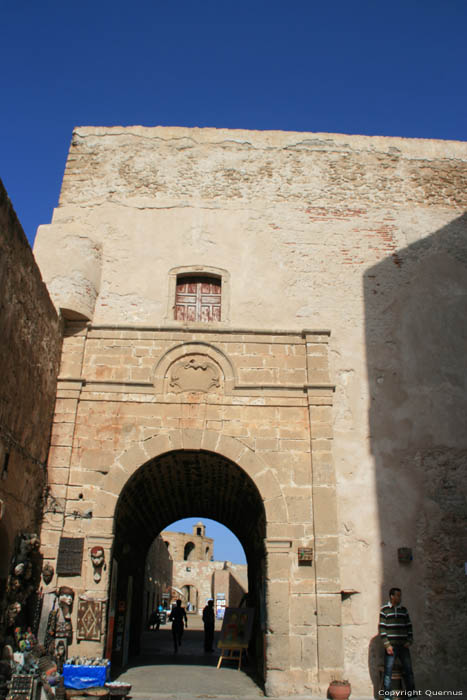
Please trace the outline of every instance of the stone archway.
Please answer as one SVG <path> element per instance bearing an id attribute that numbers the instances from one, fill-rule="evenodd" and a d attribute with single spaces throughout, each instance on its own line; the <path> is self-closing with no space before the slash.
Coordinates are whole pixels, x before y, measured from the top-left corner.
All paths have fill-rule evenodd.
<path id="1" fill-rule="evenodd" d="M 115 510 L 113 560 L 117 563 L 118 579 L 116 594 L 117 619 L 114 628 L 128 630 L 130 655 L 137 654 L 142 623 L 142 591 L 144 563 L 148 549 L 155 537 L 171 522 L 185 517 L 198 516 L 216 520 L 230 529 L 240 541 L 247 556 L 250 603 L 257 611 L 254 633 L 250 651 L 256 658 L 257 670 L 264 676 L 265 592 L 266 554 L 265 546 L 266 530 L 266 512 L 264 500 L 255 482 L 239 465 L 219 453 L 200 449 L 180 449 L 166 452 L 147 461 L 134 471 L 122 488 Z M 123 644 L 115 634 L 112 662 L 117 666 L 125 660 Z M 126 600 L 128 591 L 132 591 L 131 600 Z"/>

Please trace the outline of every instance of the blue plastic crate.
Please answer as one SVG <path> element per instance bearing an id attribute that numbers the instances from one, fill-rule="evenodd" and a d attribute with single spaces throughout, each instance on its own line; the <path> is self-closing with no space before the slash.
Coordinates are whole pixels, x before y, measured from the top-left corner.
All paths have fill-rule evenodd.
<path id="1" fill-rule="evenodd" d="M 64 684 L 66 688 L 81 689 L 92 687 L 103 687 L 110 677 L 110 662 L 105 666 L 98 666 L 78 665 L 64 664 L 63 669 Z"/>

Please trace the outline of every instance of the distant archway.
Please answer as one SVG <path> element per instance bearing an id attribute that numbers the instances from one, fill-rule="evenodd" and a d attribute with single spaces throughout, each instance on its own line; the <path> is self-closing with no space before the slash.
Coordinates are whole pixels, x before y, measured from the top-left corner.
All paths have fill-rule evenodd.
<path id="1" fill-rule="evenodd" d="M 185 544 L 184 551 L 184 559 L 185 561 L 189 561 L 192 557 L 195 549 L 195 544 L 191 541 L 190 541 Z"/>

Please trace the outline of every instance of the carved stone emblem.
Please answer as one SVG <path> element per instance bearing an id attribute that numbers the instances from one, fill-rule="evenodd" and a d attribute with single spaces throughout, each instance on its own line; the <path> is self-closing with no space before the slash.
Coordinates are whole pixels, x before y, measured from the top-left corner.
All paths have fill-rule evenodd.
<path id="1" fill-rule="evenodd" d="M 187 392 L 202 392 L 206 393 L 218 389 L 221 385 L 221 374 L 218 367 L 212 362 L 201 356 L 194 356 L 189 359 L 185 359 L 175 364 L 171 370 L 169 378 L 169 388 L 176 393 Z"/>

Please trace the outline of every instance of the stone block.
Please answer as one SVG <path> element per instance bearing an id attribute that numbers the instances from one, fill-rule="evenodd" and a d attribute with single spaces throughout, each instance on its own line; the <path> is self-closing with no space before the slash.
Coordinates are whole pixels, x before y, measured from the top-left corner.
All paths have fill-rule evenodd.
<path id="1" fill-rule="evenodd" d="M 279 553 L 269 552 L 267 558 L 267 570 L 266 575 L 269 580 L 273 581 L 280 579 L 288 581 L 291 569 L 291 562 L 290 555 L 285 553 Z"/>
<path id="2" fill-rule="evenodd" d="M 118 495 L 121 491 L 127 482 L 129 478 L 129 473 L 119 465 L 112 465 L 112 466 L 105 478 L 103 485 L 106 491 Z"/>
<path id="3" fill-rule="evenodd" d="M 207 430 L 203 432 L 201 444 L 201 449 L 206 450 L 212 452 L 216 452 L 218 443 L 220 438 L 220 431 L 218 432 L 211 430 Z"/>
<path id="4" fill-rule="evenodd" d="M 309 410 L 310 420 L 312 426 L 317 423 L 332 423 L 333 419 L 333 412 L 331 406 L 310 406 Z"/>
<path id="5" fill-rule="evenodd" d="M 279 426 L 279 437 L 283 439 L 300 440 L 305 440 L 309 442 L 308 426 L 302 423 L 298 423 L 290 424 L 281 423 Z"/>
<path id="6" fill-rule="evenodd" d="M 285 501 L 283 497 L 279 497 L 264 502 L 266 517 L 268 523 L 287 523 L 288 521 L 287 511 Z"/>
<path id="7" fill-rule="evenodd" d="M 183 449 L 190 450 L 200 450 L 201 446 L 203 434 L 203 430 L 199 429 L 193 429 L 187 428 L 182 430 L 182 435 Z"/>
<path id="8" fill-rule="evenodd" d="M 318 625 L 341 625 L 341 611 L 342 603 L 340 594 L 332 594 L 324 595 L 318 594 L 317 601 Z"/>
<path id="9" fill-rule="evenodd" d="M 294 570 L 290 590 L 291 594 L 310 595 L 315 593 L 315 586 L 314 575 L 310 578 L 302 578 L 301 575 L 302 571 L 313 570 L 313 567 L 299 567 Z"/>
<path id="10" fill-rule="evenodd" d="M 49 484 L 67 484 L 68 480 L 68 468 L 60 467 L 52 467 L 48 466 L 48 480 Z"/>
<path id="11" fill-rule="evenodd" d="M 50 442 L 51 446 L 64 447 L 71 447 L 73 440 L 73 434 L 74 430 L 73 423 L 54 423 L 52 427 L 52 433 L 50 437 Z"/>
<path id="12" fill-rule="evenodd" d="M 282 497 L 282 492 L 276 477 L 270 469 L 269 471 L 254 476 L 254 481 L 258 489 L 263 500 L 268 500 Z M 251 471 L 249 475 L 252 475 Z"/>
<path id="13" fill-rule="evenodd" d="M 342 669 L 343 665 L 343 639 L 342 628 L 339 626 L 318 626 L 317 631 L 318 652 L 320 669 Z M 320 678 L 321 681 L 321 673 Z"/>
<path id="14" fill-rule="evenodd" d="M 267 674 L 265 684 L 265 692 L 267 697 L 287 697 L 290 695 L 291 685 L 290 671 L 286 672 L 275 667 L 270 668 L 268 660 L 266 665 L 267 669 Z"/>
<path id="15" fill-rule="evenodd" d="M 247 452 L 247 448 L 239 441 L 224 435 L 221 435 L 217 446 L 217 450 L 220 454 L 229 459 L 235 463 L 239 463 L 240 456 L 242 456 Z"/>
<path id="16" fill-rule="evenodd" d="M 73 399 L 57 399 L 55 403 L 55 413 L 62 414 L 75 414 L 77 406 L 77 400 Z"/>
<path id="17" fill-rule="evenodd" d="M 338 582 L 339 580 L 339 565 L 337 553 L 317 553 L 315 564 L 317 581 L 328 580 Z M 321 590 L 321 584 L 317 587 Z"/>
<path id="18" fill-rule="evenodd" d="M 146 442 L 150 442 L 145 440 L 144 449 L 139 445 L 134 445 L 118 457 L 118 463 L 130 474 L 137 470 L 141 466 L 151 458 L 146 448 Z M 113 464 L 115 457 L 110 452 L 107 464 L 109 466 Z"/>
<path id="19" fill-rule="evenodd" d="M 298 523 L 281 523 L 267 522 L 266 525 L 267 530 L 266 534 L 268 539 L 280 538 L 301 539 L 303 536 L 303 525 Z"/>
<path id="20" fill-rule="evenodd" d="M 115 512 L 115 508 L 118 500 L 118 496 L 119 495 L 100 490 L 97 495 L 96 500 L 96 504 L 94 508 L 93 516 L 101 518 L 113 518 Z"/>
<path id="21" fill-rule="evenodd" d="M 314 594 L 297 594 L 291 595 L 290 602 L 290 617 L 293 624 L 308 627 L 316 627 L 316 598 Z"/>
<path id="22" fill-rule="evenodd" d="M 297 488 L 284 487 L 283 490 L 286 500 L 286 504 L 288 515 L 288 520 L 291 522 L 310 522 L 312 517 L 311 500 L 311 490 L 309 487 Z"/>
<path id="23" fill-rule="evenodd" d="M 318 439 L 333 439 L 333 427 L 331 423 L 314 423 L 311 427 L 311 436 L 313 440 Z"/>
<path id="24" fill-rule="evenodd" d="M 315 531 L 317 536 L 324 534 L 334 535 L 338 533 L 337 516 L 336 493 L 334 488 L 330 487 L 319 486 L 313 488 L 313 503 L 314 513 Z"/>
<path id="25" fill-rule="evenodd" d="M 162 454 L 171 450 L 172 446 L 168 433 L 160 433 L 143 441 L 140 446 L 145 454 L 145 457 L 141 464 Z M 122 466 L 126 466 L 123 463 Z"/>
<path id="26" fill-rule="evenodd" d="M 95 469 L 99 471 L 108 471 L 116 458 L 114 452 L 108 450 L 90 449 L 82 449 L 79 463 L 81 467 L 89 469 Z"/>
<path id="27" fill-rule="evenodd" d="M 290 653 L 289 638 L 288 634 L 268 633 L 265 638 L 266 642 L 266 661 L 268 672 L 268 677 L 271 670 L 281 670 L 286 671 L 290 665 Z"/>
<path id="28" fill-rule="evenodd" d="M 289 633 L 289 581 L 267 581 L 266 599 L 268 608 L 268 613 L 267 626 L 268 632 L 285 635 Z"/>
<path id="29" fill-rule="evenodd" d="M 302 452 L 309 453 L 311 449 L 310 445 L 310 441 L 307 439 L 298 440 L 280 439 L 280 450 L 286 452 L 288 451 L 293 452 Z"/>
<path id="30" fill-rule="evenodd" d="M 256 438 L 255 442 L 255 446 L 257 451 L 277 451 L 279 446 L 279 441 L 275 438 Z"/>
<path id="31" fill-rule="evenodd" d="M 62 447 L 64 446 L 52 446 L 49 451 L 48 462 L 49 466 L 54 467 L 68 467 L 70 463 L 71 451 L 71 446 Z"/>

